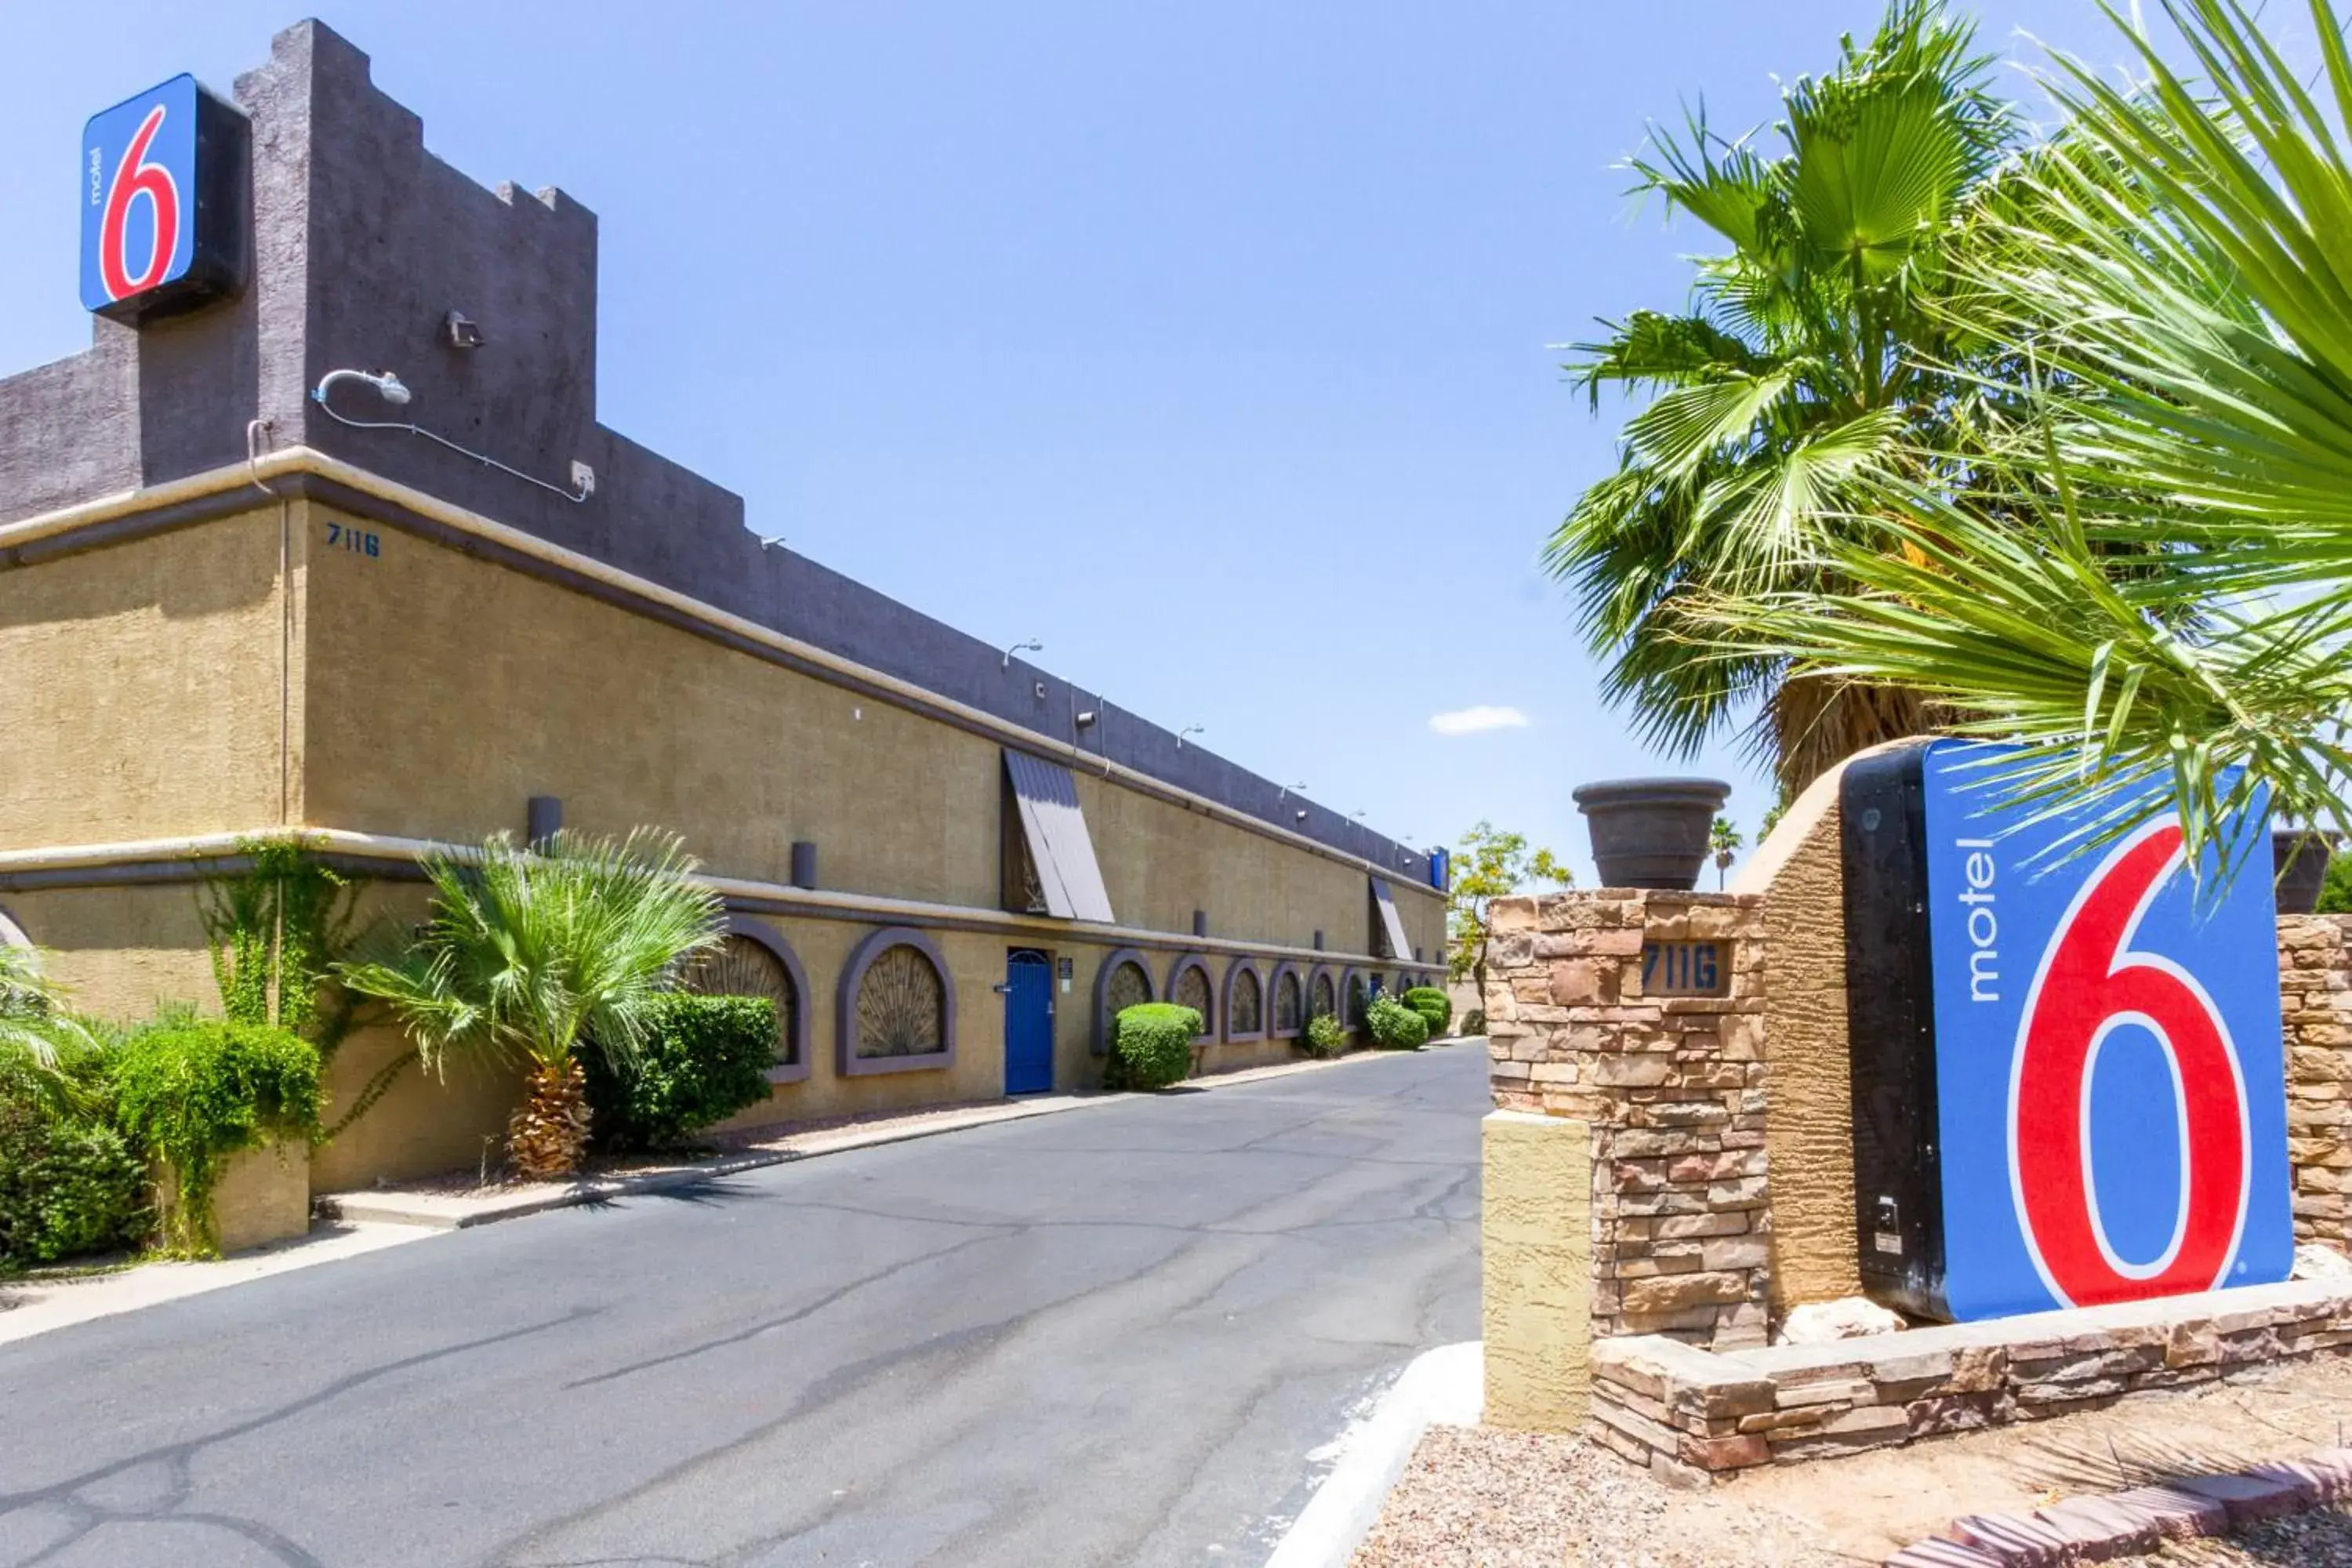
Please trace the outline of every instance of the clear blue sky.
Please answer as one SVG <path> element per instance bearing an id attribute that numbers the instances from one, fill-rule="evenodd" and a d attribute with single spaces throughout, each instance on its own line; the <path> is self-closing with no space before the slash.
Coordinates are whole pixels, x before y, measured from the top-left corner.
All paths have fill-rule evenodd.
<path id="1" fill-rule="evenodd" d="M 1042 662 L 1172 728 L 1202 722 L 1215 750 L 1391 833 L 1447 843 L 1479 817 L 1523 829 L 1590 870 L 1575 784 L 1694 765 L 1646 753 L 1596 699 L 1594 671 L 1535 554 L 1580 488 L 1612 466 L 1615 420 L 1591 416 L 1545 346 L 1587 335 L 1594 318 L 1681 303 L 1698 233 L 1629 209 L 1618 162 L 1696 97 L 1726 130 L 1769 120 L 1780 79 L 1829 65 L 1839 32 L 1870 28 L 1879 0 L 1549 0 L 1430 5 L 1361 0 L 658 5 L 353 0 L 324 17 L 373 58 L 376 82 L 422 114 L 432 150 L 478 180 L 562 186 L 601 215 L 603 418 L 745 495 L 751 527 L 988 639 L 1044 638 Z M 257 0 L 123 0 L 106 7 L 0 5 L 0 374 L 79 351 L 89 332 L 76 299 L 75 147 L 89 113 L 184 68 L 224 91 L 299 12 Z M 2017 29 L 2110 62 L 2123 52 L 2088 0 L 1987 0 L 1980 37 L 2005 54 L 2039 58 Z M 1518 709 L 1527 727 L 1441 737 L 1431 716 L 1486 705 Z M 1737 783 L 1732 811 L 1750 831 L 1769 794 L 1737 758 L 1695 764 Z"/>

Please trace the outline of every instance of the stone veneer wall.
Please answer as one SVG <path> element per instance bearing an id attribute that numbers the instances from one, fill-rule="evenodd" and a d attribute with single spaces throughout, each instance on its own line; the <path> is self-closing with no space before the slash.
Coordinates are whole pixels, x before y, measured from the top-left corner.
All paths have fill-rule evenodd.
<path id="1" fill-rule="evenodd" d="M 1486 996 L 1494 1097 L 1499 1108 L 1575 1119 L 1591 1129 L 1591 1334 L 1661 1334 L 1720 1351 L 1766 1342 L 1770 1218 L 1766 1148 L 1763 1017 L 1765 945 L 1761 900 L 1732 895 L 1601 889 L 1495 900 Z M 1646 997 L 1641 981 L 1645 942 L 1721 942 L 1728 994 L 1706 997 Z"/>
<path id="2" fill-rule="evenodd" d="M 2340 1281 L 2298 1281 L 1920 1329 L 1824 1343 L 1712 1354 L 1659 1336 L 1597 1342 L 1591 1354 L 1592 1437 L 1672 1483 L 1702 1486 L 1717 1474 L 1759 1465 L 1817 1459 L 1941 1435 L 2101 1408 L 2130 1396 L 2210 1381 L 2242 1368 L 2352 1344 L 2352 1290 Z"/>
<path id="3" fill-rule="evenodd" d="M 2352 915 L 2283 915 L 2278 919 L 2283 1018 L 2285 1033 L 2288 1132 L 2296 1239 L 2300 1242 L 2322 1242 L 2342 1249 L 2352 1247 Z"/>

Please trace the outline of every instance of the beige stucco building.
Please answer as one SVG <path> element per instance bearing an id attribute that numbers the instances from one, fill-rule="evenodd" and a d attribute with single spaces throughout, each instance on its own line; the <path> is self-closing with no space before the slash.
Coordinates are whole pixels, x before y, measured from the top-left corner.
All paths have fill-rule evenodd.
<path id="1" fill-rule="evenodd" d="M 299 833 L 316 853 L 368 879 L 376 903 L 415 899 L 418 852 L 501 830 L 680 831 L 738 917 L 729 956 L 739 984 L 776 994 L 785 1016 L 770 1099 L 743 1120 L 784 1121 L 1094 1084 L 1107 1011 L 1145 994 L 1202 1005 L 1205 1070 L 1282 1058 L 1305 1007 L 1440 973 L 1444 868 L 1002 650 L 978 643 L 753 535 L 738 499 L 594 422 L 594 218 L 558 192 L 484 191 L 428 155 L 416 120 L 368 84 L 365 58 L 316 23 L 301 25 L 236 87 L 248 131 L 247 272 L 232 294 L 177 313 L 96 318 L 90 352 L 0 383 L 0 933 L 41 945 L 88 1010 L 135 1017 L 165 1000 L 215 1000 L 196 890 L 253 837 Z M 474 1163 L 511 1105 L 513 1085 L 490 1069 L 453 1068 L 446 1083 L 414 1074 L 316 1157 L 320 1190 Z M 352 1038 L 331 1068 L 345 1098 L 405 1042 L 385 1028 Z M 414 405 L 386 406 L 377 383 L 331 373 L 392 371 Z"/>

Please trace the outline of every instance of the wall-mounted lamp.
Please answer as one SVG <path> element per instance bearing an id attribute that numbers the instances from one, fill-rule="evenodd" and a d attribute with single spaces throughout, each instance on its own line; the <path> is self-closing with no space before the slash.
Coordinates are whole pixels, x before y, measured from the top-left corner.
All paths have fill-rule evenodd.
<path id="1" fill-rule="evenodd" d="M 313 390 L 311 397 L 322 406 L 326 405 L 330 388 L 343 381 L 358 381 L 373 387 L 383 400 L 396 406 L 408 405 L 413 395 L 396 374 L 389 371 L 371 373 L 352 369 L 340 369 L 327 373 Z"/>
<path id="2" fill-rule="evenodd" d="M 1293 791 L 1302 792 L 1308 786 L 1303 783 L 1295 783 L 1283 787 L 1277 796 L 1277 804 L 1281 803 Z"/>
<path id="3" fill-rule="evenodd" d="M 1093 709 L 1078 712 L 1075 717 L 1074 722 L 1080 728 L 1090 727 L 1097 722 L 1098 715 Z"/>
<path id="4" fill-rule="evenodd" d="M 1016 643 L 1004 650 L 1001 668 L 1009 669 L 1010 660 L 1014 654 L 1030 651 L 1043 651 L 1045 646 L 1041 641 L 1033 639 Z"/>
<path id="5" fill-rule="evenodd" d="M 449 346 L 461 350 L 478 349 L 487 341 L 479 325 L 453 308 L 446 314 L 444 321 L 445 334 Z"/>
<path id="6" fill-rule="evenodd" d="M 1308 819 L 1309 814 L 1306 808 L 1300 808 L 1296 813 L 1296 819 L 1303 824 Z"/>
<path id="7" fill-rule="evenodd" d="M 1194 725 L 1181 729 L 1177 737 L 1177 748 L 1180 752 L 1183 749 L 1185 738 L 1188 736 L 1205 732 L 1205 726 Z"/>
<path id="8" fill-rule="evenodd" d="M 575 458 L 570 465 L 571 489 L 549 482 L 415 424 L 400 420 L 358 420 L 336 410 L 328 400 L 331 390 L 341 382 L 356 381 L 371 385 L 383 400 L 398 407 L 408 404 L 413 395 L 396 374 L 388 371 L 373 373 L 343 367 L 325 373 L 310 393 L 311 399 L 330 419 L 356 429 L 394 431 L 428 441 L 480 464 L 576 503 L 585 502 L 595 491 L 595 475 L 589 464 Z"/>
<path id="9" fill-rule="evenodd" d="M 758 542 L 763 552 L 769 550 L 783 546 L 787 543 L 787 536 L 780 534 L 772 536 L 758 536 Z"/>

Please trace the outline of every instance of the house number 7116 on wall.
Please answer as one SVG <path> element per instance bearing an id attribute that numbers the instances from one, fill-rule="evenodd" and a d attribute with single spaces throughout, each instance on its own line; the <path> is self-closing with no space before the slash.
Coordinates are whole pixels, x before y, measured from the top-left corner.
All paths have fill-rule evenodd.
<path id="1" fill-rule="evenodd" d="M 380 556 L 380 535 L 374 531 L 358 530 L 343 524 L 331 521 L 326 525 L 328 548 L 345 550 L 373 558 Z"/>
<path id="2" fill-rule="evenodd" d="M 1642 989 L 1645 995 L 1715 996 L 1723 994 L 1725 973 L 1720 942 L 1645 942 L 1643 950 Z"/>

